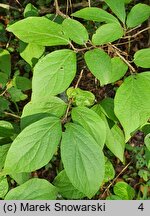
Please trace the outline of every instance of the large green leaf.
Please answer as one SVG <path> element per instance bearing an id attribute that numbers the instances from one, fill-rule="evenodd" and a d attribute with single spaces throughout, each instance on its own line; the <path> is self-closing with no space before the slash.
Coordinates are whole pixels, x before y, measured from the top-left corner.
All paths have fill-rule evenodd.
<path id="1" fill-rule="evenodd" d="M 30 172 L 40 168 L 48 163 L 51 159 L 57 148 L 58 143 L 59 144 L 61 136 L 61 126 L 60 121 L 58 118 L 54 117 L 45 117 L 45 118 L 38 121 L 30 125 L 23 130 L 16 138 L 12 144 L 8 152 L 5 163 L 4 168 L 5 172 L 10 174 L 16 172 Z"/>
<path id="2" fill-rule="evenodd" d="M 150 116 L 150 84 L 149 86 L 150 80 L 150 72 L 145 72 L 138 74 L 129 76 L 119 88 L 117 91 L 114 102 L 115 104 L 115 113 L 116 115 L 123 127 L 125 132 L 126 141 L 128 141 L 131 136 L 131 134 L 135 131 L 147 121 Z"/>
<path id="3" fill-rule="evenodd" d="M 126 20 L 127 26 L 128 28 L 132 28 L 139 25 L 149 18 L 150 14 L 150 6 L 146 5 L 147 4 L 138 3 L 140 4 L 135 4 L 137 5 L 133 6 L 127 17 L 127 22 Z"/>
<path id="4" fill-rule="evenodd" d="M 102 86 L 109 83 L 110 78 L 111 74 L 111 59 L 108 54 L 106 54 L 103 50 L 99 49 L 94 49 L 90 51 L 88 51 L 86 52 L 84 57 L 87 65 L 90 70 L 96 78 L 100 80 L 100 83 Z"/>
<path id="5" fill-rule="evenodd" d="M 100 105 L 98 104 L 94 106 L 93 105 L 92 110 L 93 110 L 102 118 L 105 123 L 106 127 L 106 144 L 108 149 L 117 157 L 123 162 L 124 160 L 125 141 L 124 135 L 122 131 L 118 126 L 117 124 L 113 125 L 110 129 L 110 127 L 107 120 L 106 116 L 104 115 Z"/>
<path id="6" fill-rule="evenodd" d="M 11 72 L 11 62 L 10 53 L 6 50 L 0 48 L 0 71 L 1 71 L 5 73 L 9 76 Z"/>
<path id="7" fill-rule="evenodd" d="M 93 44 L 96 45 L 101 45 L 106 44 L 110 42 L 116 41 L 117 40 L 123 36 L 123 29 L 120 24 L 114 23 L 107 23 L 109 24 L 105 24 L 101 26 L 97 29 L 95 34 L 93 35 L 92 40 Z"/>
<path id="8" fill-rule="evenodd" d="M 20 47 L 20 56 L 29 64 L 30 64 L 31 67 L 34 66 L 38 59 L 41 57 L 45 50 L 45 47 L 37 44 L 35 43 L 30 43 L 28 44 L 24 44 L 22 50 Z"/>
<path id="9" fill-rule="evenodd" d="M 138 66 L 145 68 L 150 68 L 150 48 L 144 48 L 146 49 L 142 49 L 138 51 L 134 54 L 134 63 Z"/>
<path id="10" fill-rule="evenodd" d="M 110 83 L 116 82 L 118 80 L 124 76 L 128 69 L 127 63 L 126 65 L 119 57 L 115 57 L 111 59 L 112 68 L 112 72 L 110 78 Z"/>
<path id="11" fill-rule="evenodd" d="M 79 22 L 75 20 L 68 18 L 64 20 L 62 24 L 63 28 L 63 30 L 69 38 L 75 42 L 76 43 L 82 45 L 86 43 L 88 39 L 88 33 L 85 27 Z"/>
<path id="12" fill-rule="evenodd" d="M 106 129 L 104 121 L 102 120 L 98 114 L 88 108 L 84 107 L 75 107 L 77 108 L 73 108 L 71 114 L 73 121 L 80 124 L 80 125 L 84 127 L 95 140 L 100 147 L 103 148 L 106 138 Z"/>
<path id="13" fill-rule="evenodd" d="M 90 20 L 100 22 L 107 22 L 105 23 L 113 22 L 117 22 L 118 24 L 118 21 L 114 16 L 102 9 L 94 7 L 89 7 L 82 9 L 78 11 L 77 11 L 71 15 L 79 18 L 87 19 L 85 20 Z"/>
<path id="14" fill-rule="evenodd" d="M 47 116 L 46 114 L 52 115 L 58 117 L 58 118 L 62 117 L 65 113 L 67 106 L 67 105 L 64 101 L 57 97 L 51 96 L 47 97 L 45 97 L 39 98 L 39 99 L 35 101 L 31 101 L 24 106 L 23 112 L 21 118 L 21 128 L 24 128 L 32 123 L 33 123 L 37 121 L 43 117 Z"/>
<path id="15" fill-rule="evenodd" d="M 1 89 L 5 88 L 6 85 L 8 81 L 8 75 L 6 73 L 2 72 L 0 72 L 0 87 Z"/>
<path id="16" fill-rule="evenodd" d="M 27 181 L 27 182 L 9 191 L 5 198 L 5 200 L 55 200 L 57 196 L 57 189 L 51 184 L 47 181 L 47 180 L 43 179 L 34 178 Z"/>
<path id="17" fill-rule="evenodd" d="M 88 197 L 91 198 L 98 190 L 103 181 L 105 169 L 104 156 L 102 151 L 100 147 L 93 138 L 82 126 L 71 123 L 66 124 L 66 130 L 63 135 L 62 139 L 61 148 L 61 153 L 62 159 L 66 173 L 72 184 L 72 185 Z"/>
<path id="18" fill-rule="evenodd" d="M 35 43 L 39 45 L 46 46 L 66 45 L 69 44 L 69 41 L 67 37 L 62 30 L 62 26 L 44 17 L 28 17 L 17 22 L 8 27 L 7 30 L 11 32 L 21 40 L 24 42 L 29 43 Z"/>
<path id="19" fill-rule="evenodd" d="M 76 73 L 76 55 L 73 51 L 65 49 L 63 50 L 58 50 L 51 53 L 47 55 L 39 61 L 36 65 L 34 69 L 32 85 L 33 92 L 32 97 L 32 99 L 37 100 L 40 98 L 43 98 L 43 94 L 45 96 L 56 95 L 64 91 L 68 88 L 74 77 Z"/>
<path id="20" fill-rule="evenodd" d="M 105 0 L 105 1 L 111 9 L 124 24 L 125 22 L 126 15 L 125 10 L 125 0 Z"/>
<path id="21" fill-rule="evenodd" d="M 121 199 L 126 200 L 131 200 L 133 199 L 135 195 L 135 191 L 130 185 L 125 182 L 117 182 L 114 187 L 113 189 L 115 194 L 121 198 Z"/>
<path id="22" fill-rule="evenodd" d="M 74 187 L 70 181 L 67 175 L 66 174 L 65 170 L 62 171 L 58 174 L 54 180 L 54 182 L 53 182 L 56 187 L 57 188 L 59 193 L 65 198 L 70 199 L 80 199 L 84 197 L 85 197 L 85 195 Z"/>
<path id="23" fill-rule="evenodd" d="M 10 122 L 6 121 L 0 120 L 0 137 L 11 137 L 14 133 L 14 128 L 12 124 Z"/>
<path id="24" fill-rule="evenodd" d="M 0 145 L 0 171 L 1 171 L 4 165 L 7 154 L 8 151 L 11 145 L 12 144 L 3 144 L 5 145 Z"/>

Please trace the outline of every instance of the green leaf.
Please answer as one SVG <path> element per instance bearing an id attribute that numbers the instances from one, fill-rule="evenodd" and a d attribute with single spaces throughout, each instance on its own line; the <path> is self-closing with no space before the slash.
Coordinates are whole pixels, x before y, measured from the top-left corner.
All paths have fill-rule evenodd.
<path id="1" fill-rule="evenodd" d="M 114 99 L 107 97 L 108 98 L 104 98 L 100 103 L 101 104 L 98 104 L 99 107 L 104 114 L 104 115 L 108 116 L 106 117 L 108 118 L 115 122 L 118 121 L 118 120 L 115 115 L 114 112 Z"/>
<path id="2" fill-rule="evenodd" d="M 141 24 L 146 20 L 149 18 L 150 14 L 150 6 L 149 6 L 145 4 L 140 3 L 135 5 L 134 5 L 129 13 L 127 17 L 127 22 L 126 20 L 127 26 L 128 28 L 132 28 L 137 26 Z"/>
<path id="3" fill-rule="evenodd" d="M 11 72 L 11 64 L 10 53 L 6 50 L 0 48 L 0 70 L 5 73 L 9 76 Z"/>
<path id="4" fill-rule="evenodd" d="M 119 196 L 113 195 L 111 195 L 107 197 L 106 200 L 122 200 Z"/>
<path id="5" fill-rule="evenodd" d="M 56 152 L 57 146 L 59 144 L 61 136 L 61 126 L 60 121 L 58 118 L 54 117 L 45 117 L 45 118 L 38 121 L 25 128 L 16 138 L 12 144 L 8 152 L 6 159 L 4 168 L 5 172 L 10 174 L 15 172 L 16 173 L 23 172 L 21 171 L 28 172 L 34 171 L 42 167 L 48 163 L 51 159 L 54 153 Z"/>
<path id="6" fill-rule="evenodd" d="M 125 10 L 125 0 L 112 0 L 114 1 L 110 0 L 105 0 L 105 1 L 111 9 L 124 24 L 125 22 L 126 15 Z"/>
<path id="7" fill-rule="evenodd" d="M 2 88 L 3 89 L 6 85 L 8 81 L 8 75 L 6 73 L 0 72 L 0 90 Z"/>
<path id="8" fill-rule="evenodd" d="M 0 121 L 0 137 L 11 137 L 14 133 L 14 129 L 13 125 L 9 122 L 1 120 Z"/>
<path id="9" fill-rule="evenodd" d="M 39 14 L 38 10 L 35 6 L 30 3 L 28 3 L 25 8 L 24 11 L 23 15 L 24 15 L 25 18 L 33 16 L 31 17 L 35 16 L 38 16 Z"/>
<path id="10" fill-rule="evenodd" d="M 17 88 L 18 89 L 22 89 L 20 90 L 25 91 L 31 89 L 32 85 L 31 87 L 31 82 L 28 78 L 19 76 L 15 76 L 13 80 L 13 86 Z"/>
<path id="11" fill-rule="evenodd" d="M 110 162 L 108 158 L 105 157 L 105 171 L 104 182 L 107 182 L 113 179 L 114 179 L 115 175 L 115 171 L 113 166 L 111 162 Z"/>
<path id="12" fill-rule="evenodd" d="M 150 73 L 148 72 L 143 72 L 143 73 L 132 75 L 125 79 L 124 83 L 119 87 L 116 93 L 114 102 L 115 106 L 115 113 L 117 117 L 122 125 L 124 129 L 126 141 L 130 139 L 132 133 L 134 132 L 147 121 L 150 116 L 150 89 L 149 85 L 150 81 Z"/>
<path id="13" fill-rule="evenodd" d="M 92 137 L 94 138 L 97 143 L 101 148 L 102 149 L 104 145 L 106 138 L 106 129 L 104 121 L 102 120 L 98 114 L 88 108 L 84 107 L 75 107 L 77 108 L 73 108 L 71 113 L 72 119 L 74 122 L 80 124 L 83 128 L 87 130 Z"/>
<path id="14" fill-rule="evenodd" d="M 148 134 L 147 134 L 144 140 L 146 146 L 149 151 L 150 151 L 150 133 Z"/>
<path id="15" fill-rule="evenodd" d="M 89 36 L 88 38 L 88 33 L 85 27 L 79 22 L 75 20 L 68 18 L 64 20 L 62 24 L 63 28 L 63 30 L 69 38 L 75 42 L 76 43 L 80 45 L 81 45 L 85 44 L 88 40 Z"/>
<path id="16" fill-rule="evenodd" d="M 68 99 L 72 99 L 73 103 L 73 105 L 80 106 L 91 106 L 93 105 L 95 101 L 95 97 L 94 94 L 88 91 L 83 90 L 79 88 L 75 88 L 71 87 L 67 89 L 67 93 Z"/>
<path id="17" fill-rule="evenodd" d="M 125 144 L 125 140 L 124 135 L 122 131 L 118 126 L 119 125 L 114 125 L 111 129 L 107 127 L 107 129 L 106 134 L 107 132 L 106 140 L 106 144 L 107 148 L 109 148 L 111 152 L 123 162 L 124 160 L 124 156 Z"/>
<path id="18" fill-rule="evenodd" d="M 4 197 L 8 190 L 9 186 L 7 180 L 7 178 L 3 176 L 4 177 L 0 177 L 0 198 L 4 198 Z"/>
<path id="19" fill-rule="evenodd" d="M 65 170 L 62 171 L 58 174 L 54 180 L 53 184 L 55 185 L 58 190 L 58 191 L 64 198 L 71 199 L 80 199 L 86 196 L 81 192 L 79 191 L 73 186 L 68 177 L 66 174 Z"/>
<path id="20" fill-rule="evenodd" d="M 36 64 L 38 59 L 41 57 L 45 50 L 45 47 L 34 43 L 28 43 L 30 44 L 26 44 L 23 48 L 24 49 L 20 49 L 20 56 L 32 67 Z"/>
<path id="21" fill-rule="evenodd" d="M 104 10 L 100 9 L 101 8 L 91 7 L 87 7 L 75 12 L 76 13 L 71 14 L 71 16 L 72 16 L 85 19 L 86 20 L 90 20 L 98 22 L 105 22 L 107 23 L 114 22 L 118 23 L 118 20 L 112 15 Z"/>
<path id="22" fill-rule="evenodd" d="M 25 94 L 23 94 L 21 90 L 14 87 L 12 87 L 8 89 L 8 93 L 10 94 L 11 101 L 15 102 L 19 102 L 19 101 L 27 99 L 28 96 Z"/>
<path id="23" fill-rule="evenodd" d="M 31 173 L 27 173 L 23 172 L 21 173 L 13 173 L 11 174 L 11 178 L 13 178 L 17 183 L 18 184 L 20 185 L 24 183 L 30 179 L 31 175 Z"/>
<path id="24" fill-rule="evenodd" d="M 90 70 L 95 77 L 100 80 L 100 82 L 101 86 L 105 85 L 109 83 L 109 81 L 111 74 L 111 59 L 108 54 L 106 54 L 103 50 L 99 49 L 94 49 L 90 51 L 88 51 L 86 52 L 84 57 L 87 65 Z"/>
<path id="25" fill-rule="evenodd" d="M 76 54 L 71 50 L 63 49 L 65 50 L 58 50 L 50 53 L 40 60 L 36 65 L 34 69 L 32 85 L 33 92 L 32 97 L 32 99 L 37 100 L 40 98 L 43 98 L 43 94 L 45 96 L 56 95 L 64 91 L 68 88 L 72 81 L 76 73 Z"/>
<path id="26" fill-rule="evenodd" d="M 123 29 L 120 24 L 114 23 L 107 23 L 109 24 L 105 24 L 101 26 L 97 29 L 95 34 L 92 37 L 92 41 L 94 45 L 101 45 L 109 43 L 117 40 L 123 36 Z"/>
<path id="27" fill-rule="evenodd" d="M 130 185 L 125 182 L 117 182 L 114 187 L 113 189 L 115 194 L 121 198 L 121 199 L 126 200 L 131 200 L 133 199 L 135 195 L 135 191 Z"/>
<path id="28" fill-rule="evenodd" d="M 128 69 L 127 63 L 126 65 L 119 57 L 115 57 L 111 59 L 112 68 L 112 72 L 110 78 L 110 83 L 116 82 L 118 80 L 124 76 Z"/>
<path id="29" fill-rule="evenodd" d="M 36 101 L 31 101 L 24 106 L 23 112 L 21 118 L 21 128 L 24 128 L 29 125 L 41 119 L 41 117 L 45 116 L 47 116 L 42 114 L 47 114 L 55 116 L 59 118 L 63 116 L 65 113 L 67 108 L 67 104 L 64 101 L 57 97 L 51 96 L 48 97 L 44 97 L 40 98 Z"/>
<path id="30" fill-rule="evenodd" d="M 0 97 L 0 116 L 4 111 L 9 109 L 9 105 L 10 105 L 9 101 L 4 98 L 5 97 Z"/>
<path id="31" fill-rule="evenodd" d="M 110 128 L 107 120 L 105 115 L 103 113 L 99 104 L 96 105 L 91 108 L 102 118 L 105 123 L 106 127 L 106 144 L 110 151 L 123 162 L 124 160 L 125 141 L 124 135 L 122 131 L 117 125 L 118 124 L 113 125 L 111 129 Z"/>
<path id="32" fill-rule="evenodd" d="M 21 40 L 27 43 L 35 43 L 39 45 L 46 46 L 66 45 L 69 44 L 69 41 L 66 35 L 65 36 L 62 30 L 62 26 L 44 17 L 28 17 L 17 22 L 8 27 L 7 30 L 11 32 Z"/>
<path id="33" fill-rule="evenodd" d="M 8 151 L 11 145 L 12 144 L 3 144 L 5 145 L 0 145 L 0 171 L 1 171 L 4 165 L 7 154 Z"/>
<path id="34" fill-rule="evenodd" d="M 46 180 L 44 179 L 43 179 L 34 178 L 29 180 L 23 184 L 9 191 L 5 198 L 5 200 L 55 200 L 57 196 L 57 191 L 55 187 Z"/>
<path id="35" fill-rule="evenodd" d="M 63 135 L 62 139 L 61 148 L 61 153 L 62 159 L 66 173 L 73 186 L 84 194 L 88 197 L 91 198 L 98 190 L 103 181 L 105 169 L 104 160 L 104 156 L 102 150 L 93 138 L 82 126 L 71 123 L 66 124 L 66 130 Z"/>
<path id="36" fill-rule="evenodd" d="M 145 68 L 150 68 L 150 48 L 144 48 L 146 49 L 142 49 L 138 51 L 134 54 L 134 63 L 138 66 Z"/>

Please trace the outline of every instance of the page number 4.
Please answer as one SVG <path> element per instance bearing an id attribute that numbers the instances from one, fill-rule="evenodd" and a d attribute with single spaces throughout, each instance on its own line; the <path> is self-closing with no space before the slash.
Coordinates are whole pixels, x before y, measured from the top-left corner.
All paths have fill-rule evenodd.
<path id="1" fill-rule="evenodd" d="M 143 211 L 144 209 L 143 203 L 140 203 L 140 205 L 138 207 L 139 210 Z"/>

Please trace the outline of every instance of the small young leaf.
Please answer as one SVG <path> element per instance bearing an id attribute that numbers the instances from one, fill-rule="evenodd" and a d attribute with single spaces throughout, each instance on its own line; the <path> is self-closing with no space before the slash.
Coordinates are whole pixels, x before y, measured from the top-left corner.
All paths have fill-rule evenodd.
<path id="1" fill-rule="evenodd" d="M 82 45 L 86 43 L 88 39 L 88 33 L 85 27 L 79 22 L 75 20 L 68 18 L 64 20 L 62 24 L 63 28 L 63 30 L 69 38 L 75 42 L 76 43 Z"/>
<path id="2" fill-rule="evenodd" d="M 72 184 L 72 185 L 88 197 L 91 198 L 98 190 L 103 181 L 105 169 L 104 160 L 104 156 L 102 150 L 93 138 L 82 126 L 71 123 L 66 124 L 66 130 L 63 135 L 62 139 L 61 148 L 61 153 L 62 159 L 66 173 Z"/>
<path id="3" fill-rule="evenodd" d="M 10 122 L 6 121 L 0 120 L 0 137 L 11 137 L 14 133 L 14 128 L 12 124 Z"/>
<path id="4" fill-rule="evenodd" d="M 7 178 L 3 176 L 4 177 L 0 177 L 0 198 L 4 198 L 4 197 L 7 192 L 9 187 L 8 183 Z"/>
<path id="5" fill-rule="evenodd" d="M 11 64 L 10 53 L 6 50 L 0 48 L 0 71 L 1 71 L 5 73 L 9 76 L 11 72 Z"/>
<path id="6" fill-rule="evenodd" d="M 75 88 L 71 87 L 67 89 L 67 93 L 68 99 L 72 99 L 73 100 L 73 104 L 77 106 L 91 106 L 93 105 L 95 101 L 95 97 L 94 94 L 89 91 L 86 91 L 79 88 Z"/>
<path id="7" fill-rule="evenodd" d="M 30 17 L 23 19 L 11 25 L 6 29 L 11 32 L 21 40 L 24 42 L 29 43 L 35 43 L 42 46 L 48 46 L 65 45 L 69 44 L 69 42 L 68 38 L 64 34 L 62 30 L 62 26 L 44 17 Z"/>
<path id="8" fill-rule="evenodd" d="M 8 75 L 6 73 L 0 72 L 0 88 L 2 88 L 3 89 L 6 85 L 8 81 Z"/>
<path id="9" fill-rule="evenodd" d="M 118 20 L 112 15 L 104 10 L 100 9 L 101 8 L 92 7 L 88 7 L 83 9 L 82 9 L 72 14 L 71 15 L 75 17 L 82 18 L 86 20 L 90 20 L 98 22 L 104 22 L 108 23 L 113 22 L 118 23 Z"/>
<path id="10" fill-rule="evenodd" d="M 133 199 L 135 195 L 135 191 L 130 185 L 125 182 L 117 182 L 114 187 L 113 189 L 115 194 L 124 200 L 131 200 Z"/>
<path id="11" fill-rule="evenodd" d="M 144 48 L 146 49 L 142 49 L 138 51 L 134 54 L 134 62 L 137 66 L 145 68 L 150 68 L 150 48 Z"/>
<path id="12" fill-rule="evenodd" d="M 39 98 L 39 99 L 35 101 L 31 101 L 24 106 L 23 112 L 21 118 L 21 127 L 22 129 L 31 124 L 41 119 L 41 117 L 45 116 L 47 116 L 42 114 L 47 114 L 58 117 L 59 118 L 63 116 L 64 115 L 67 108 L 67 104 L 64 101 L 57 97 L 51 96 L 47 97 L 45 97 Z"/>
<path id="13" fill-rule="evenodd" d="M 24 11 L 23 15 L 24 15 L 25 18 L 29 17 L 38 16 L 39 14 L 38 10 L 35 6 L 30 3 L 28 3 L 25 8 Z"/>
<path id="14" fill-rule="evenodd" d="M 106 138 L 106 129 L 104 121 L 102 120 L 98 114 L 88 108 L 84 107 L 75 107 L 77 108 L 73 108 L 71 113 L 72 119 L 74 122 L 79 124 L 84 127 L 95 140 L 100 147 L 103 148 Z"/>
<path id="15" fill-rule="evenodd" d="M 127 63 L 126 65 L 119 57 L 115 57 L 111 59 L 112 69 L 111 77 L 110 78 L 110 83 L 116 82 L 118 80 L 124 76 L 128 69 Z"/>
<path id="16" fill-rule="evenodd" d="M 86 196 L 81 192 L 79 191 L 73 186 L 68 177 L 66 174 L 65 170 L 62 171 L 58 174 L 54 180 L 53 184 L 55 185 L 58 190 L 58 191 L 64 198 L 71 199 L 80 199 Z"/>
<path id="17" fill-rule="evenodd" d="M 116 41 L 117 40 L 123 36 L 123 29 L 120 24 L 114 23 L 107 23 L 109 24 L 105 24 L 101 26 L 97 29 L 95 34 L 93 35 L 92 40 L 93 44 L 96 45 L 101 45 L 106 44 L 110 42 Z"/>
<path id="18" fill-rule="evenodd" d="M 12 144 L 3 144 L 5 145 L 0 145 L 0 171 L 1 171 L 4 165 L 7 154 L 8 151 L 11 145 Z"/>
<path id="19" fill-rule="evenodd" d="M 76 54 L 71 50 L 63 49 L 65 50 L 58 50 L 50 53 L 40 60 L 36 65 L 34 69 L 32 85 L 33 92 L 32 96 L 32 100 L 38 100 L 39 98 L 43 98 L 43 94 L 45 96 L 56 95 L 64 91 L 68 88 L 72 81 L 76 73 Z"/>
<path id="20" fill-rule="evenodd" d="M 116 93 L 114 101 L 115 107 L 115 113 L 120 122 L 124 128 L 126 141 L 130 139 L 132 133 L 145 123 L 146 123 L 148 119 L 150 116 L 150 90 L 149 86 L 150 80 L 150 72 L 144 72 L 136 75 L 132 75 L 125 79 L 124 83 L 119 87 Z"/>
<path id="21" fill-rule="evenodd" d="M 31 89 L 32 85 L 31 87 L 31 82 L 28 78 L 19 76 L 15 76 L 13 80 L 13 86 L 17 88 L 23 90 L 21 91 L 25 91 Z"/>
<path id="22" fill-rule="evenodd" d="M 36 64 L 38 59 L 41 57 L 45 50 L 45 47 L 34 43 L 30 43 L 26 45 L 25 44 L 25 48 L 24 46 L 22 50 L 20 47 L 20 56 L 29 64 L 30 64 L 31 67 L 35 65 Z"/>
<path id="23" fill-rule="evenodd" d="M 84 57 L 87 65 L 90 70 L 96 78 L 100 80 L 101 87 L 102 86 L 108 84 L 110 79 L 111 73 L 111 59 L 108 54 L 107 54 L 102 50 L 98 49 L 94 49 L 90 51 L 88 51 L 86 52 Z"/>
<path id="24" fill-rule="evenodd" d="M 150 133 L 148 134 L 147 134 L 144 140 L 146 146 L 149 151 L 150 151 Z"/>
<path id="25" fill-rule="evenodd" d="M 57 148 L 58 143 L 59 144 L 61 136 L 61 126 L 60 121 L 58 118 L 54 117 L 45 117 L 45 118 L 38 121 L 25 128 L 17 137 L 12 144 L 8 152 L 5 163 L 4 168 L 5 172 L 10 174 L 15 172 L 16 173 L 23 172 L 21 171 L 27 172 L 31 172 L 36 170 L 42 167 L 48 163 L 51 159 Z"/>
<path id="26" fill-rule="evenodd" d="M 137 5 L 133 6 L 127 17 L 127 22 L 126 20 L 127 26 L 128 28 L 132 28 L 137 26 L 141 24 L 146 20 L 149 18 L 150 14 L 150 6 L 149 6 L 145 4 L 139 3 L 140 4 L 135 4 Z"/>
<path id="27" fill-rule="evenodd" d="M 105 158 L 105 171 L 104 182 L 107 182 L 113 179 L 114 179 L 115 175 L 115 171 L 113 166 L 111 162 L 110 162 L 108 158 Z"/>
<path id="28" fill-rule="evenodd" d="M 46 180 L 44 179 L 43 179 L 34 178 L 29 180 L 23 184 L 9 191 L 5 198 L 5 200 L 55 200 L 57 196 L 57 191 L 55 187 Z"/>
<path id="29" fill-rule="evenodd" d="M 126 15 L 125 10 L 125 0 L 112 0 L 114 1 L 110 0 L 105 0 L 105 1 L 111 9 L 124 24 L 125 22 Z"/>
<path id="30" fill-rule="evenodd" d="M 26 94 L 22 93 L 22 91 L 21 90 L 14 87 L 12 87 L 8 89 L 8 94 L 9 92 L 11 101 L 15 102 L 19 102 L 19 101 L 27 99 L 28 96 Z"/>
<path id="31" fill-rule="evenodd" d="M 9 109 L 10 102 L 3 97 L 0 97 L 0 117 L 2 115 L 4 111 Z"/>

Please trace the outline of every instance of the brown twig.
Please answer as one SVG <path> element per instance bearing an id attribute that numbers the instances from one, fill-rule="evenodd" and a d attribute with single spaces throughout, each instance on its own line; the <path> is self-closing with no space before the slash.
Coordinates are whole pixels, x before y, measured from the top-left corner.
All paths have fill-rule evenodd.
<path id="1" fill-rule="evenodd" d="M 7 4 L 0 3 L 0 7 L 5 9 L 8 10 L 13 9 L 11 10 L 15 10 L 21 12 L 22 12 L 22 9 L 17 8 L 9 5 Z"/>
<path id="2" fill-rule="evenodd" d="M 103 198 L 105 194 L 109 189 L 115 182 L 119 177 L 129 166 L 132 162 L 131 160 L 121 171 L 113 180 L 107 187 L 104 191 L 102 195 L 101 194 L 100 198 Z"/>
<path id="3" fill-rule="evenodd" d="M 135 34 L 133 35 L 126 36 L 121 39 L 134 38 L 138 36 L 138 35 L 145 31 L 148 31 L 150 28 L 150 27 L 146 27 L 148 28 L 143 29 Z"/>
<path id="4" fill-rule="evenodd" d="M 68 16 L 61 12 L 59 7 L 58 0 L 55 0 L 55 2 L 56 14 L 57 14 L 63 17 L 63 18 L 67 18 Z"/>

